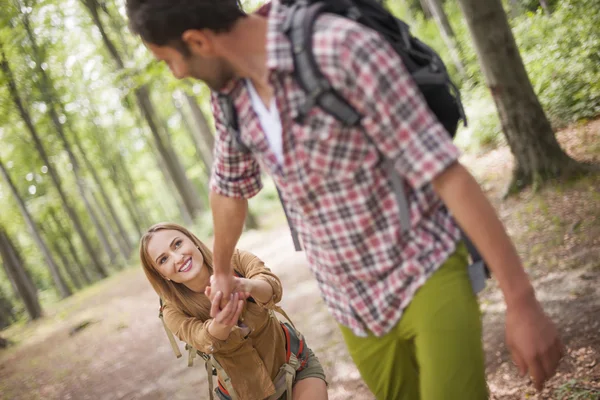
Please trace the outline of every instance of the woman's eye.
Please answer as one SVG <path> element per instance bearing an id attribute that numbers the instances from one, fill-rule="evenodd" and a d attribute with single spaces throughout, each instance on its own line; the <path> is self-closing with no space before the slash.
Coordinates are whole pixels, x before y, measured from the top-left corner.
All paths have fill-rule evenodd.
<path id="1" fill-rule="evenodd" d="M 159 260 L 159 264 L 164 264 L 164 263 L 167 259 L 168 258 L 164 257 Z"/>
<path id="2" fill-rule="evenodd" d="M 175 247 L 177 248 L 181 246 L 182 242 L 183 241 L 179 240 L 177 242 L 176 240 Z"/>

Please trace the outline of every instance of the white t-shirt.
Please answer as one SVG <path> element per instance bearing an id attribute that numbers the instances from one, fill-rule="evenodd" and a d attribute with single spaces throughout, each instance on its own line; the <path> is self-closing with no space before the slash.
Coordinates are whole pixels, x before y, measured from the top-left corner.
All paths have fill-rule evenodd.
<path id="1" fill-rule="evenodd" d="M 250 97 L 253 108 L 259 119 L 262 127 L 266 135 L 268 142 L 280 165 L 283 165 L 283 160 L 282 125 L 274 96 L 271 100 L 270 107 L 267 109 L 252 83 L 249 79 L 245 79 L 250 95 Z"/>

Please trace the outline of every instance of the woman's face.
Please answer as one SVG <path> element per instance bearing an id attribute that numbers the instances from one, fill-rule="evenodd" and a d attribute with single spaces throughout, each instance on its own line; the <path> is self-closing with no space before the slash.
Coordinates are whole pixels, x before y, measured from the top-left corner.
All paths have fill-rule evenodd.
<path id="1" fill-rule="evenodd" d="M 193 286 L 198 287 L 198 285 L 208 285 L 210 273 L 204 264 L 204 259 L 202 254 L 189 237 L 177 230 L 161 230 L 154 233 L 148 243 L 147 250 L 149 256 L 155 268 L 164 278 L 175 282 L 184 284 L 193 283 Z"/>

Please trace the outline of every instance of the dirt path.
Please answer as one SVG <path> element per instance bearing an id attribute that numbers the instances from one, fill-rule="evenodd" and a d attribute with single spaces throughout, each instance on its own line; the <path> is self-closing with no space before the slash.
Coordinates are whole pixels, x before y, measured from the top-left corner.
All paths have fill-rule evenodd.
<path id="1" fill-rule="evenodd" d="M 20 343 L 0 353 L 0 399 L 146 400 L 169 399 L 206 399 L 207 393 L 203 363 L 199 358 L 191 369 L 184 360 L 174 357 L 157 315 L 158 309 L 157 298 L 145 280 L 141 271 L 136 268 L 119 274 L 59 304 L 44 320 L 31 325 L 11 328 L 2 335 Z M 505 350 L 503 339 L 503 305 L 499 291 L 492 283 L 480 299 L 484 315 L 484 338 L 488 364 L 488 379 L 494 399 L 600 399 L 600 178 L 587 178 L 571 185 L 562 185 L 536 196 L 527 193 L 505 202 L 497 201 L 511 163 L 507 149 L 500 149 L 480 157 L 465 157 L 468 164 L 486 188 L 526 260 L 540 298 L 548 312 L 558 321 L 570 353 L 561 366 L 560 373 L 542 394 L 535 394 L 527 380 L 518 378 Z M 252 251 L 263 259 L 282 279 L 285 291 L 283 304 L 325 366 L 330 384 L 330 399 L 372 399 L 348 355 L 336 325 L 325 309 L 302 253 L 295 253 L 285 226 L 266 232 L 249 232 L 239 247 Z M 582 151 L 581 143 L 600 143 L 600 122 L 576 136 L 576 141 L 568 131 L 561 136 L 561 142 L 574 153 L 589 160 L 599 161 L 600 147 L 592 153 Z M 90 324 L 74 334 L 73 328 L 86 322 Z"/>

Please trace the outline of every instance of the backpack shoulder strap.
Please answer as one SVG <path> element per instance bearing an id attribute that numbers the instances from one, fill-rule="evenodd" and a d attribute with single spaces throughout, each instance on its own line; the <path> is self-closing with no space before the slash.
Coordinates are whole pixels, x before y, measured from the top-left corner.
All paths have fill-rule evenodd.
<path id="1" fill-rule="evenodd" d="M 219 106 L 223 115 L 225 121 L 225 125 L 228 132 L 232 137 L 236 146 L 241 152 L 245 153 L 249 153 L 252 151 L 242 142 L 240 134 L 239 125 L 237 113 L 233 100 L 230 96 L 225 94 L 220 93 L 216 96 L 218 97 Z"/>
<path id="2" fill-rule="evenodd" d="M 309 5 L 304 2 L 296 2 L 290 7 L 284 29 L 292 44 L 296 77 L 299 84 L 307 95 L 306 101 L 301 107 L 298 118 L 301 122 L 315 105 L 317 105 L 343 123 L 348 126 L 353 126 L 359 124 L 361 118 L 360 114 L 334 89 L 323 75 L 315 59 L 312 47 L 312 37 L 314 24 L 318 16 L 327 10 L 327 2 L 316 2 Z"/>
<path id="3" fill-rule="evenodd" d="M 183 357 L 182 356 L 182 354 L 176 342 L 173 334 L 167 326 L 164 320 L 163 313 L 163 311 L 164 307 L 162 298 L 159 298 L 160 307 L 159 312 L 159 317 L 161 320 L 166 333 L 169 340 L 172 348 L 177 358 Z"/>

